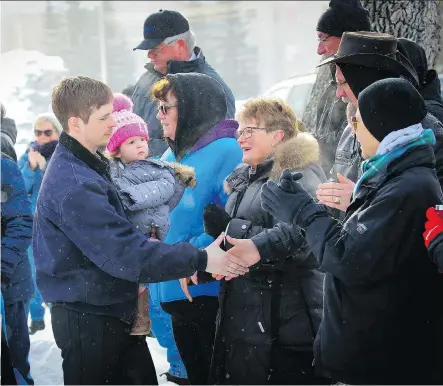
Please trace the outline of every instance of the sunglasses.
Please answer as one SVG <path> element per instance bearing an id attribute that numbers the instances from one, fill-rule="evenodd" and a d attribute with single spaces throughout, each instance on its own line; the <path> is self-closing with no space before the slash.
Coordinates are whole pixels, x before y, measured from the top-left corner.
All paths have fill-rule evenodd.
<path id="1" fill-rule="evenodd" d="M 167 115 L 169 110 L 174 107 L 177 107 L 177 105 L 158 105 L 157 109 L 158 109 L 159 113 L 161 110 L 162 114 Z"/>
<path id="2" fill-rule="evenodd" d="M 53 134 L 53 130 L 50 129 L 42 131 L 43 130 L 39 130 L 35 129 L 34 132 L 36 137 L 39 137 L 44 134 L 47 137 L 51 137 Z"/>

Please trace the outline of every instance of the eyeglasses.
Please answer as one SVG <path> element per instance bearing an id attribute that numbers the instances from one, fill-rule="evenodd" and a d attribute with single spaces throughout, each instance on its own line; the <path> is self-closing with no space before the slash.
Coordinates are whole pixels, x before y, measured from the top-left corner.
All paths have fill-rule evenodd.
<path id="1" fill-rule="evenodd" d="M 336 79 L 337 83 L 338 86 L 342 86 L 348 83 L 346 80 L 345 80 L 341 82 L 340 82 L 337 80 Z"/>
<path id="2" fill-rule="evenodd" d="M 174 43 L 179 40 L 181 39 L 179 38 L 174 37 L 170 37 L 168 38 L 167 38 L 161 43 L 154 48 L 148 50 L 148 53 L 155 54 L 153 55 L 158 55 L 165 47 Z"/>
<path id="3" fill-rule="evenodd" d="M 174 107 L 177 107 L 177 105 L 158 105 L 157 109 L 158 109 L 159 112 L 162 112 L 162 114 L 167 115 L 169 110 Z"/>
<path id="4" fill-rule="evenodd" d="M 332 36 L 330 35 L 329 35 L 325 37 L 318 37 L 318 42 L 324 43 Z"/>
<path id="5" fill-rule="evenodd" d="M 240 129 L 236 131 L 236 138 L 239 139 L 242 135 L 244 139 L 249 139 L 252 135 L 254 131 L 261 130 L 267 131 L 267 129 L 266 128 L 252 127 L 245 127 L 245 128 L 240 130 Z"/>
<path id="6" fill-rule="evenodd" d="M 53 134 L 53 130 L 50 129 L 42 131 L 43 130 L 39 130 L 35 129 L 34 132 L 36 137 L 39 137 L 44 134 L 47 137 L 51 137 Z"/>

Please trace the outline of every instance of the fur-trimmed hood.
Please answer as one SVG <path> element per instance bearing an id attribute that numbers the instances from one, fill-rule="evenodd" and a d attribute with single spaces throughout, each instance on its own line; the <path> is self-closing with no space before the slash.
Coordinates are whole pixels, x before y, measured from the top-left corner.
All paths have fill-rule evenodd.
<path id="1" fill-rule="evenodd" d="M 277 146 L 272 157 L 271 157 L 258 166 L 256 172 L 261 173 L 270 179 L 277 181 L 284 169 L 297 170 L 305 169 L 310 165 L 314 165 L 318 163 L 320 154 L 318 141 L 311 134 L 302 132 L 295 137 L 283 142 Z M 224 189 L 227 194 L 231 194 L 233 190 L 240 190 L 249 183 L 249 175 L 253 169 L 248 164 L 240 164 L 224 182 Z"/>
<path id="2" fill-rule="evenodd" d="M 185 165 L 172 162 L 174 163 L 170 163 L 170 165 L 174 171 L 175 174 L 179 182 L 183 185 L 187 187 L 194 188 L 196 185 L 197 181 L 196 179 L 195 168 Z"/>

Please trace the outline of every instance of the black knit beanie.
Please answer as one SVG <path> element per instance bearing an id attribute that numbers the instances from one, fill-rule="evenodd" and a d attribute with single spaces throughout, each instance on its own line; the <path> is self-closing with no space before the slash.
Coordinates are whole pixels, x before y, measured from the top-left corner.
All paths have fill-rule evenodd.
<path id="1" fill-rule="evenodd" d="M 344 32 L 371 31 L 371 25 L 369 19 L 369 12 L 361 4 L 359 0 L 330 0 L 329 7 L 321 16 L 317 25 L 317 31 L 325 33 L 332 36 L 341 37 Z"/>
<path id="2" fill-rule="evenodd" d="M 414 86 L 409 82 L 400 78 L 387 78 L 374 83 L 361 92 L 358 98 L 358 105 L 363 122 L 370 133 L 380 142 L 390 133 L 413 125 L 422 122 L 427 113 L 425 102 Z"/>
<path id="3" fill-rule="evenodd" d="M 394 72 L 379 69 L 375 68 L 364 67 L 359 65 L 339 63 L 336 65 L 338 65 L 342 72 L 345 79 L 356 98 L 358 98 L 360 93 L 366 88 L 370 85 L 379 80 L 387 78 L 398 77 Z"/>

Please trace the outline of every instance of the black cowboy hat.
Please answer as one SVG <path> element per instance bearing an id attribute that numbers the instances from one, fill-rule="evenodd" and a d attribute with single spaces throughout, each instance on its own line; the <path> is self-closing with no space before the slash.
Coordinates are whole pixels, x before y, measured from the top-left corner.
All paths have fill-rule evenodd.
<path id="1" fill-rule="evenodd" d="M 338 50 L 336 54 L 322 61 L 317 67 L 329 64 L 350 64 L 392 72 L 407 79 L 414 85 L 418 85 L 418 78 L 414 68 L 407 58 L 397 50 L 397 40 L 394 36 L 387 34 L 372 32 L 345 32 L 341 40 Z"/>

